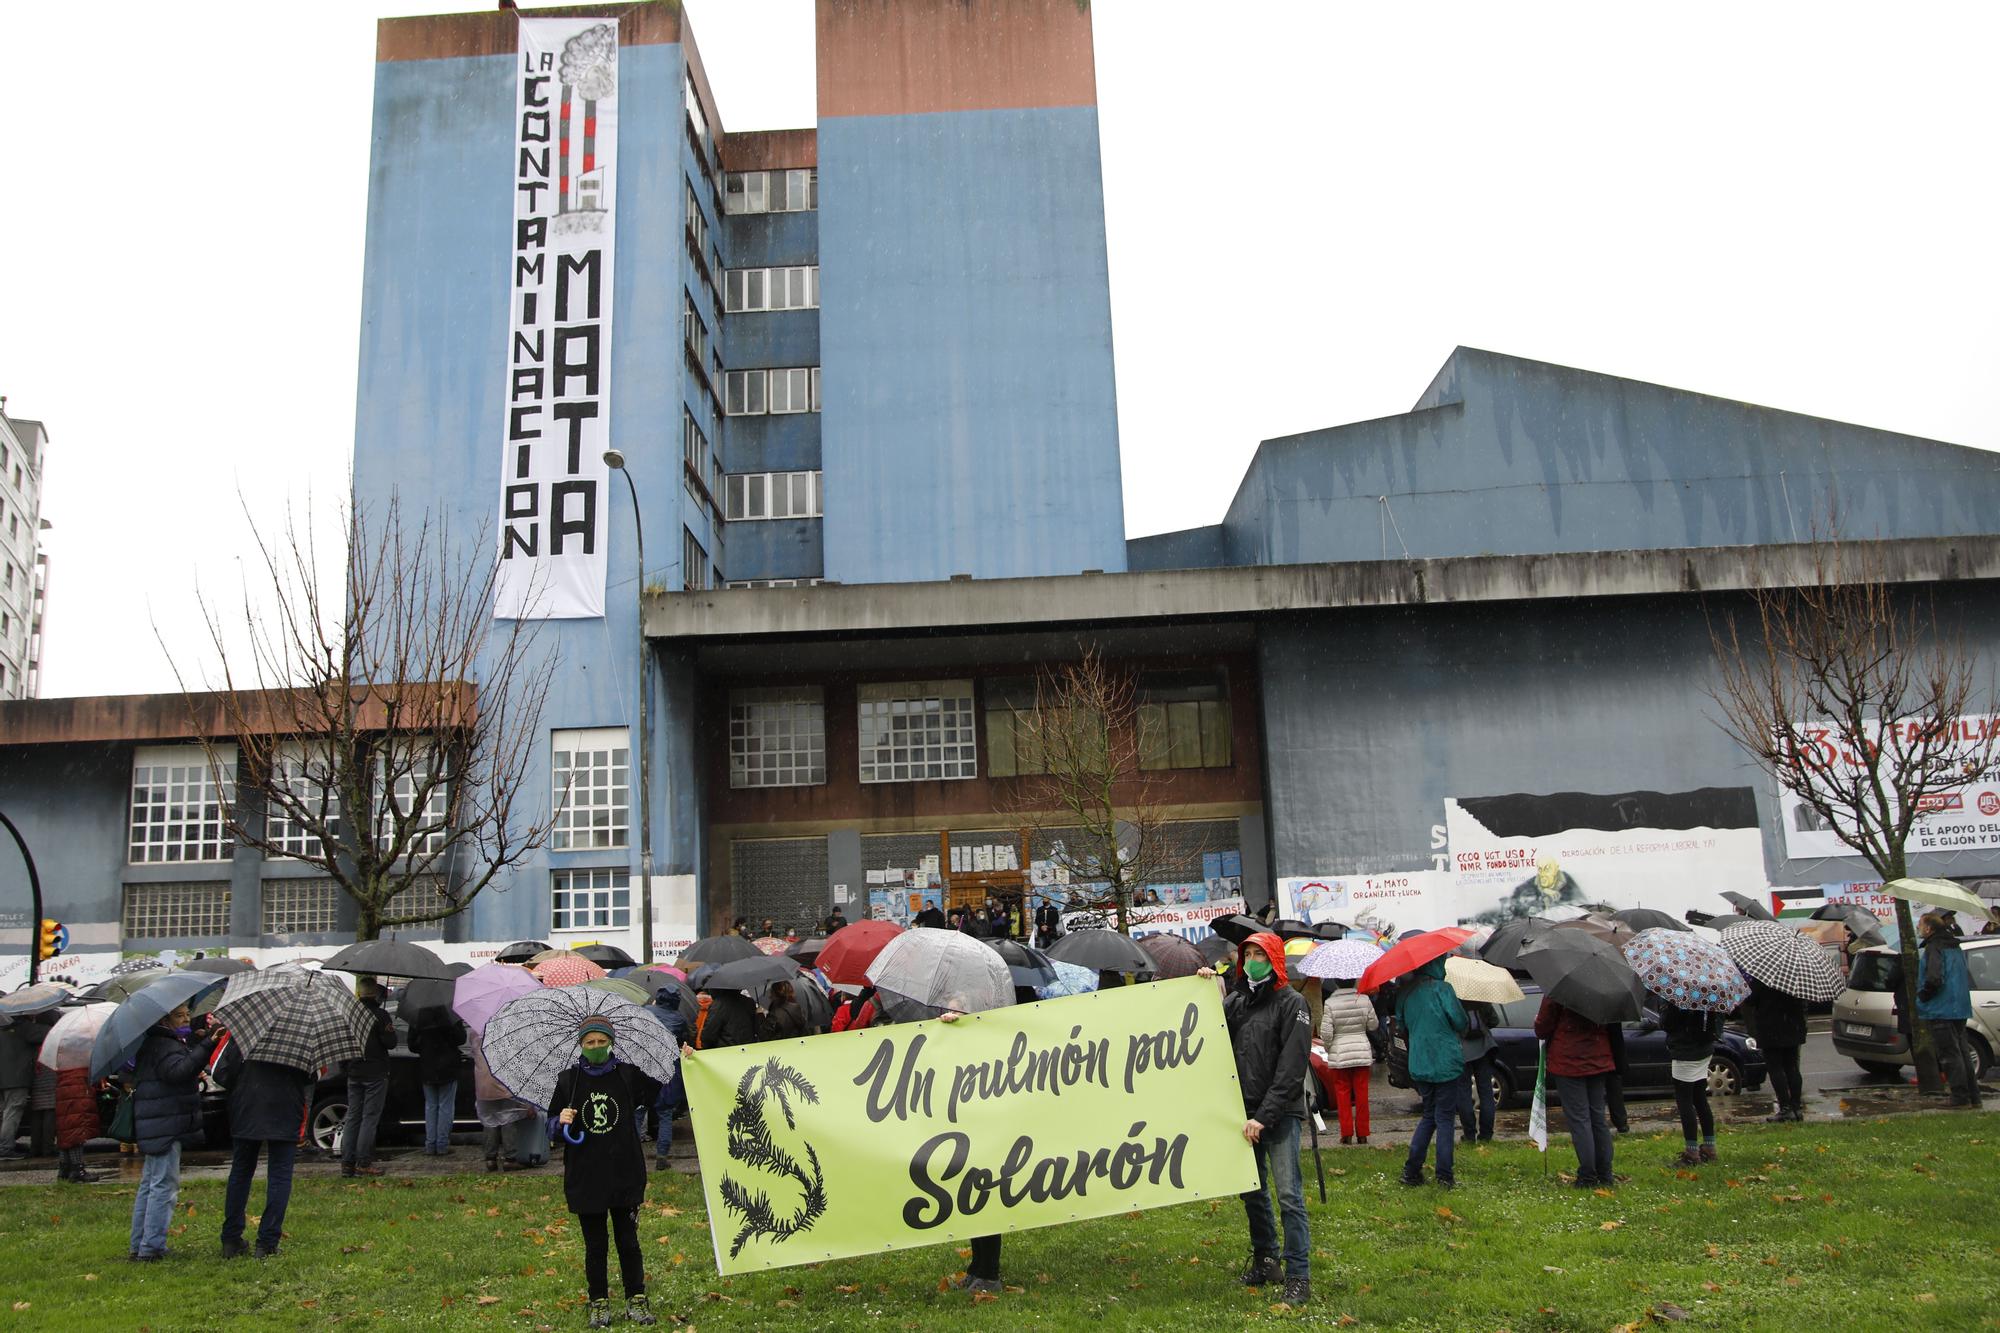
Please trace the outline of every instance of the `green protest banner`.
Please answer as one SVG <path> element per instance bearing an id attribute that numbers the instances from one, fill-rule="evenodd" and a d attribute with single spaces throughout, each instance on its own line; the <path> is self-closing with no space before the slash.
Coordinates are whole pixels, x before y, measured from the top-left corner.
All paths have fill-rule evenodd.
<path id="1" fill-rule="evenodd" d="M 719 1273 L 745 1272 L 1001 1233 L 1248 1191 L 1258 1183 L 1254 1158 L 1241 1133 L 1245 1115 L 1217 988 L 1211 980 L 1184 977 L 935 1021 L 688 1053 L 683 1065 Z"/>

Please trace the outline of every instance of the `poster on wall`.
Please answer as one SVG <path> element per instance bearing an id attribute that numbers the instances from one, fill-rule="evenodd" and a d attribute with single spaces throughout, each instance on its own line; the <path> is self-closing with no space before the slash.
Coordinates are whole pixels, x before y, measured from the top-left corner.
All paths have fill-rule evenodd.
<path id="1" fill-rule="evenodd" d="M 1748 786 L 1675 792 L 1633 791 L 1610 794 L 1568 792 L 1447 799 L 1445 807 L 1453 896 L 1459 921 L 1490 926 L 1559 906 L 1598 903 L 1617 908 L 1646 906 L 1678 915 L 1691 908 L 1712 912 L 1724 910 L 1718 894 L 1728 889 L 1763 899 L 1768 889 L 1754 794 Z"/>
<path id="2" fill-rule="evenodd" d="M 1302 876 L 1280 878 L 1276 889 L 1279 918 L 1293 918 L 1313 924 L 1336 923 L 1346 926 L 1352 933 L 1389 941 L 1402 931 L 1453 925 L 1459 921 L 1454 882 L 1449 874 L 1432 870 L 1374 875 Z"/>
<path id="3" fill-rule="evenodd" d="M 506 349 L 496 619 L 602 618 L 605 602 L 608 469 L 602 458 L 611 441 L 609 368 L 611 355 L 619 74 L 618 21 L 604 18 L 522 18 L 515 78 L 513 223 L 508 271 L 509 333 Z"/>
<path id="4" fill-rule="evenodd" d="M 1994 764 L 1961 787 L 1927 796 L 1911 828 L 1908 852 L 1941 853 L 2000 848 L 2000 764 Z M 1789 791 L 1780 791 L 1779 806 L 1787 859 L 1811 859 L 1858 854 L 1842 836 L 1842 827 L 1829 823 L 1813 808 Z M 1830 725 L 1800 723 L 1800 731 L 1814 745 L 1819 761 L 1840 775 L 1860 772 L 1857 757 L 1838 746 Z M 1956 724 L 1961 742 L 1976 744 L 2000 726 L 2000 718 L 1990 714 L 1965 715 Z M 1931 724 L 1923 719 L 1906 719 L 1894 725 L 1915 732 Z"/>

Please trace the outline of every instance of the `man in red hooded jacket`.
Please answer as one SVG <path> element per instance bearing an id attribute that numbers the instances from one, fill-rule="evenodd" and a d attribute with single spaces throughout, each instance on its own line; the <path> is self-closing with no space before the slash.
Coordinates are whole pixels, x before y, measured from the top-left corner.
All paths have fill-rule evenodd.
<path id="1" fill-rule="evenodd" d="M 1312 1030 L 1307 1001 L 1288 985 L 1283 942 L 1275 933 L 1259 931 L 1238 947 L 1237 981 L 1225 1001 L 1225 1015 L 1246 1112 L 1243 1136 L 1252 1144 L 1259 1171 L 1259 1188 L 1243 1195 L 1252 1243 L 1251 1261 L 1240 1279 L 1245 1286 L 1259 1287 L 1282 1277 L 1284 1301 L 1297 1307 L 1310 1299 L 1310 1241 L 1300 1158 L 1300 1141 Z M 1270 1187 L 1275 1181 L 1283 1240 L 1272 1214 Z"/>

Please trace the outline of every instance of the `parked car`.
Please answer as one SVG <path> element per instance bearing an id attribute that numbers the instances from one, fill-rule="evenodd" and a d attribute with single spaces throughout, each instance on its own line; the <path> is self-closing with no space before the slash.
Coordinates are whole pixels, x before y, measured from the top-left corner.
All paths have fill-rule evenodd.
<path id="1" fill-rule="evenodd" d="M 1542 999 L 1539 987 L 1524 985 L 1524 999 L 1495 1007 L 1499 1020 L 1493 1032 L 1498 1047 L 1494 1082 L 1497 1099 L 1502 1106 L 1518 1105 L 1532 1095 L 1538 1063 L 1538 1041 L 1532 1027 Z M 1624 1086 L 1627 1095 L 1672 1094 L 1671 1058 L 1656 1012 L 1649 1006 L 1638 1021 L 1623 1024 L 1627 1065 Z M 1711 1057 L 1709 1084 L 1711 1095 L 1732 1095 L 1758 1089 L 1768 1077 L 1768 1066 L 1754 1039 L 1732 1027 L 1726 1027 Z M 1391 1086 L 1409 1087 L 1407 1040 L 1390 1020 L 1389 1063 Z"/>
<path id="2" fill-rule="evenodd" d="M 1892 946 L 1880 946 L 1858 952 L 1852 959 L 1846 988 L 1833 1004 L 1833 1038 L 1836 1051 L 1854 1060 L 1863 1071 L 1886 1076 L 1895 1076 L 1910 1059 L 1907 1039 L 1897 1021 L 1897 994 L 1902 974 L 1901 954 Z M 1976 936 L 1962 940 L 1972 996 L 1972 1018 L 1968 1026 L 1968 1041 L 1978 1065 L 1977 1076 L 1983 1079 L 1992 1068 L 1996 1050 L 2000 1050 L 2000 936 Z"/>

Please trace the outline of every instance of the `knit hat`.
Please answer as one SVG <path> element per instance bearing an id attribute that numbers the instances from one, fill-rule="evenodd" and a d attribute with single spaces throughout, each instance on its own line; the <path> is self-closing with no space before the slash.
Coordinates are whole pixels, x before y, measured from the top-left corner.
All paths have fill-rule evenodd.
<path id="1" fill-rule="evenodd" d="M 579 1043 L 583 1037 L 599 1032 L 609 1040 L 615 1041 L 615 1029 L 612 1021 L 600 1014 L 594 1014 L 585 1017 L 579 1024 L 578 1033 Z"/>

